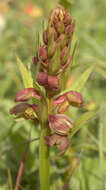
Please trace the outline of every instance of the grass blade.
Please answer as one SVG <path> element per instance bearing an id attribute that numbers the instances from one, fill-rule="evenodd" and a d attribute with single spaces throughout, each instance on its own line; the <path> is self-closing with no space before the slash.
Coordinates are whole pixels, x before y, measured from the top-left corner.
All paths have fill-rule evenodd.
<path id="1" fill-rule="evenodd" d="M 94 66 L 89 67 L 82 75 L 81 73 L 81 75 L 76 81 L 76 82 L 71 85 L 71 87 L 65 90 L 61 93 L 60 92 L 59 96 L 63 94 L 72 90 L 74 90 L 80 92 L 84 87 L 88 79 L 94 68 Z"/>
<path id="2" fill-rule="evenodd" d="M 87 121 L 93 117 L 94 117 L 97 112 L 91 111 L 92 112 L 88 112 L 80 116 L 75 122 L 75 124 L 74 128 L 71 129 L 71 132 L 70 137 L 71 139 L 73 135 L 82 127 L 83 127 L 83 126 Z"/>

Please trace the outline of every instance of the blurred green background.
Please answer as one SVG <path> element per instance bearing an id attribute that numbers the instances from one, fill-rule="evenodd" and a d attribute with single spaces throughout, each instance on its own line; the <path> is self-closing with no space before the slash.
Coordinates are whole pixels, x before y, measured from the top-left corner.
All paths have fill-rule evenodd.
<path id="1" fill-rule="evenodd" d="M 51 151 L 51 190 L 63 189 L 62 188 L 65 182 L 77 160 L 80 151 L 83 150 L 80 163 L 76 169 L 70 181 L 69 187 L 66 189 L 73 190 L 106 190 L 106 54 L 106 0 L 77 0 L 73 1 L 69 0 L 59 0 L 63 6 L 68 8 L 76 22 L 76 27 L 73 42 L 78 41 L 78 45 L 72 69 L 71 82 L 88 67 L 94 64 L 95 68 L 88 81 L 82 93 L 84 97 L 85 106 L 81 111 L 75 110 L 69 110 L 72 116 L 75 120 L 81 113 L 92 110 L 96 110 L 97 114 L 87 123 L 84 126 L 73 138 L 70 148 L 63 157 L 57 157 L 55 150 Z M 35 126 L 33 122 L 25 122 L 27 121 L 18 122 L 14 121 L 13 117 L 9 115 L 9 110 L 14 104 L 14 98 L 19 89 L 23 88 L 23 85 L 15 57 L 17 54 L 27 67 L 32 61 L 32 57 L 35 53 L 35 37 L 36 31 L 40 32 L 42 29 L 42 21 L 46 20 L 49 13 L 59 2 L 56 0 L 51 1 L 49 0 L 25 0 L 21 1 L 17 0 L 1 0 L 0 3 L 0 190 L 12 190 L 11 183 L 14 188 L 19 165 L 25 150 L 26 144 L 20 145 L 29 139 L 30 125 L 31 127 L 31 139 L 39 137 L 39 126 Z M 31 142 L 27 158 L 21 184 L 22 185 L 21 189 L 28 190 L 32 190 L 39 189 L 39 183 L 38 168 L 39 164 L 38 159 L 38 141 Z"/>

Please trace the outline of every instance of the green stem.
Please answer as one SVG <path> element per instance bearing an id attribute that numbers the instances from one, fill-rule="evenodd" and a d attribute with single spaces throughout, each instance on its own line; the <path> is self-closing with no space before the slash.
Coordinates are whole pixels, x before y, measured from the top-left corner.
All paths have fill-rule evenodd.
<path id="1" fill-rule="evenodd" d="M 47 118 L 44 117 L 46 113 L 48 115 L 51 113 L 52 113 L 52 98 L 47 98 L 47 105 L 45 104 L 44 103 L 42 98 L 42 103 L 41 107 L 42 105 L 41 112 L 42 110 L 41 118 L 42 116 L 41 123 L 41 132 L 39 148 L 39 166 L 40 182 L 40 190 L 50 190 L 50 179 L 49 164 L 50 160 L 49 159 L 50 155 L 49 157 L 49 145 L 48 147 L 45 143 L 45 136 L 49 136 L 50 134 L 50 132 L 48 120 L 48 116 L 47 117 Z M 43 107 L 44 109 L 46 105 L 47 106 L 47 110 L 45 108 L 43 111 Z M 45 112 L 47 111 L 47 113 Z"/>
<path id="2" fill-rule="evenodd" d="M 47 126 L 41 126 L 41 134 L 40 138 L 39 153 L 39 165 L 40 181 L 40 190 L 50 190 L 50 182 L 49 167 L 49 146 L 46 146 L 45 144 L 44 137 L 48 135 L 49 135 L 49 129 L 47 129 Z"/>

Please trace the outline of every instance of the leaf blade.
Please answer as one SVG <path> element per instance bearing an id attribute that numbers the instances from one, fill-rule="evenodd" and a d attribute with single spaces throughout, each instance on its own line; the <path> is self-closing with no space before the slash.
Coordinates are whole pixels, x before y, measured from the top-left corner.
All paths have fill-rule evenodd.
<path id="1" fill-rule="evenodd" d="M 30 73 L 26 68 L 22 62 L 19 58 L 20 57 L 16 56 L 17 63 L 21 74 L 24 85 L 25 88 L 32 88 L 33 86 L 33 80 Z"/>
<path id="2" fill-rule="evenodd" d="M 78 77 L 78 79 L 75 83 L 71 85 L 71 87 L 65 90 L 59 94 L 59 96 L 72 90 L 80 92 L 84 87 L 88 79 L 94 68 L 94 65 L 90 67 L 85 71 L 84 72 L 80 77 L 79 79 Z"/>
<path id="3" fill-rule="evenodd" d="M 75 122 L 75 125 L 74 126 L 71 130 L 70 138 L 72 138 L 73 135 L 82 127 L 83 127 L 83 126 L 86 122 L 97 114 L 97 111 L 92 111 L 85 113 L 78 118 Z"/>

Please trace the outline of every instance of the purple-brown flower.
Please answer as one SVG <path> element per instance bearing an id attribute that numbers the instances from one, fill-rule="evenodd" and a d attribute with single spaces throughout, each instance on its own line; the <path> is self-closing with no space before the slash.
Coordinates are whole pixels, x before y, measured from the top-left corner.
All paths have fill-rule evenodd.
<path id="1" fill-rule="evenodd" d="M 72 128 L 73 128 L 73 124 L 74 124 L 73 120 L 71 119 L 67 116 L 63 114 L 58 114 L 54 115 L 49 115 L 49 125 L 52 131 L 58 134 L 63 135 L 67 135 L 71 127 Z"/>
<path id="2" fill-rule="evenodd" d="M 58 90 L 59 85 L 59 81 L 57 77 L 58 76 L 48 76 L 48 86 L 50 90 L 54 91 Z"/>
<path id="3" fill-rule="evenodd" d="M 77 107 L 81 107 L 83 103 L 83 98 L 81 94 L 81 93 L 75 91 L 71 91 L 67 93 L 66 92 L 66 96 L 68 101 L 70 105 Z"/>
<path id="4" fill-rule="evenodd" d="M 40 99 L 40 97 L 39 92 L 34 90 L 34 88 L 25 88 L 21 90 L 20 90 L 17 94 L 15 98 L 15 102 L 19 102 L 22 101 L 20 102 L 26 101 L 34 97 L 38 99 Z"/>
<path id="5" fill-rule="evenodd" d="M 39 54 L 41 57 L 43 62 L 44 61 L 47 59 L 47 47 L 48 46 L 44 45 L 40 47 Z"/>
<path id="6" fill-rule="evenodd" d="M 10 110 L 10 114 L 13 114 L 18 117 L 25 117 L 29 119 L 38 120 L 37 115 L 36 117 L 36 113 L 38 110 L 38 106 L 35 104 L 21 103 L 19 104 L 18 104 L 12 108 Z"/>
<path id="7" fill-rule="evenodd" d="M 69 140 L 67 136 L 63 136 L 53 133 L 55 134 L 49 135 L 51 136 L 46 136 L 45 139 L 46 146 L 47 145 L 51 147 L 52 147 L 56 145 L 58 146 L 60 151 L 66 151 L 67 147 L 68 149 L 69 144 Z"/>
<path id="8" fill-rule="evenodd" d="M 40 72 L 38 75 L 37 79 L 38 83 L 42 86 L 44 86 L 48 84 L 48 76 L 46 72 Z"/>

